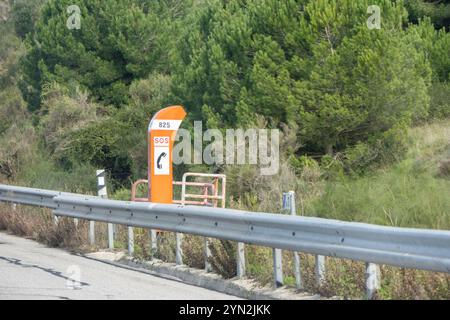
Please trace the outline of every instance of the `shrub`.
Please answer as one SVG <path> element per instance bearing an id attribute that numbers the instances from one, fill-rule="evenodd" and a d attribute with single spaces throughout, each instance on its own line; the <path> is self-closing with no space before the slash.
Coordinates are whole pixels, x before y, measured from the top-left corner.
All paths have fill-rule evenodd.
<path id="1" fill-rule="evenodd" d="M 89 102 L 87 93 L 82 91 L 78 88 L 75 88 L 74 92 L 70 92 L 69 88 L 60 85 L 56 83 L 52 83 L 46 87 L 43 96 L 44 107 L 41 112 L 40 128 L 44 142 L 51 154 L 54 154 L 55 158 L 61 160 L 61 157 L 76 132 L 100 120 L 100 117 L 97 116 L 97 108 L 98 106 Z"/>
<path id="2" fill-rule="evenodd" d="M 431 98 L 430 109 L 430 118 L 442 119 L 450 117 L 450 82 L 435 82 L 429 89 L 429 93 Z"/>
<path id="3" fill-rule="evenodd" d="M 450 177 L 450 160 L 448 159 L 446 160 L 441 160 L 439 163 L 438 172 L 438 176 L 447 178 Z"/>
<path id="4" fill-rule="evenodd" d="M 20 170 L 26 166 L 29 162 L 29 160 L 36 156 L 36 136 L 34 128 L 28 124 L 22 127 L 14 124 L 0 137 L 0 174 L 9 179 L 13 179 L 16 178 Z"/>
<path id="5" fill-rule="evenodd" d="M 359 142 L 354 146 L 348 148 L 345 152 L 344 166 L 347 172 L 351 173 L 362 174 L 368 171 L 387 166 L 405 158 L 406 154 L 408 150 L 407 131 L 406 127 L 399 126 L 385 132 L 380 136 L 372 138 L 367 142 Z"/>
<path id="6" fill-rule="evenodd" d="M 5 90 L 0 90 L 0 135 L 4 134 L 12 125 L 20 126 L 29 120 L 29 115 L 26 109 L 25 103 L 23 100 L 19 91 L 16 87 L 11 86 L 4 89 Z"/>

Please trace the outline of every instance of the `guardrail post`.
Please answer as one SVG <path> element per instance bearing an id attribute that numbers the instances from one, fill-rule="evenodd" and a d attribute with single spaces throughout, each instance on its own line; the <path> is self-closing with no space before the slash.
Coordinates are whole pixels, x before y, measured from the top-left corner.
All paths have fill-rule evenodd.
<path id="1" fill-rule="evenodd" d="M 180 233 L 176 233 L 176 264 L 179 265 L 183 265 L 183 255 L 182 246 L 183 234 Z"/>
<path id="2" fill-rule="evenodd" d="M 381 285 L 381 280 L 380 269 L 378 265 L 371 263 L 367 263 L 366 266 L 366 295 L 367 299 L 373 299 L 378 290 L 380 289 Z"/>
<path id="3" fill-rule="evenodd" d="M 110 249 L 114 249 L 114 228 L 113 224 L 109 223 L 108 224 L 107 226 L 108 230 L 108 248 Z"/>
<path id="4" fill-rule="evenodd" d="M 205 270 L 206 272 L 210 272 L 212 271 L 212 267 L 209 261 L 209 257 L 211 256 L 211 252 L 209 246 L 209 242 L 208 238 L 204 238 L 205 246 L 205 252 L 204 250 L 205 256 Z"/>
<path id="5" fill-rule="evenodd" d="M 274 247 L 273 251 L 274 277 L 275 283 L 275 287 L 279 287 L 283 286 L 283 279 L 282 260 L 282 250 L 280 249 L 275 249 Z"/>
<path id="6" fill-rule="evenodd" d="M 245 248 L 244 243 L 238 242 L 237 247 L 237 276 L 240 278 L 244 277 L 246 272 L 245 261 Z"/>
<path id="7" fill-rule="evenodd" d="M 151 229 L 149 232 L 150 234 L 150 253 L 151 257 L 154 257 L 156 255 L 157 251 L 157 234 L 156 230 Z"/>
<path id="8" fill-rule="evenodd" d="M 129 255 L 132 255 L 134 252 L 134 234 L 133 227 L 128 226 L 128 251 Z"/>
<path id="9" fill-rule="evenodd" d="M 90 245 L 95 245 L 95 221 L 89 221 L 89 235 Z"/>
<path id="10" fill-rule="evenodd" d="M 325 278 L 325 257 L 320 255 L 316 255 L 315 258 L 315 274 L 316 282 L 318 286 L 322 286 L 324 284 Z"/>
<path id="11" fill-rule="evenodd" d="M 283 196 L 283 209 L 290 212 L 291 215 L 296 216 L 295 191 L 289 191 L 288 193 L 284 193 Z M 300 269 L 301 267 L 300 257 L 298 253 L 299 252 L 293 252 L 294 264 L 294 272 L 296 283 L 296 288 L 299 289 L 303 289 L 303 285 L 302 282 Z"/>

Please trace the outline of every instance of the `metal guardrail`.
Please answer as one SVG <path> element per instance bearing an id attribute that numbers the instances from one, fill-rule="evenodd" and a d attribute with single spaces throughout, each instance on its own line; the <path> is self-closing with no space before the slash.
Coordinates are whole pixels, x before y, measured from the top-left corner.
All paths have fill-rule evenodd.
<path id="1" fill-rule="evenodd" d="M 23 187 L 11 186 L 0 184 L 0 201 L 34 206 L 50 208 L 50 209 L 54 209 L 58 206 L 53 199 L 57 196 L 63 195 L 70 196 L 75 196 L 87 198 L 98 198 L 94 196 L 74 194 L 74 193 L 61 192 L 42 189 L 27 188 Z"/>
<path id="2" fill-rule="evenodd" d="M 0 201 L 16 204 L 33 205 L 52 209 L 57 223 L 57 216 L 62 216 L 90 220 L 90 231 L 91 245 L 94 240 L 94 221 L 107 222 L 109 226 L 120 224 L 128 226 L 128 251 L 132 254 L 134 246 L 133 227 L 150 228 L 152 243 L 152 250 L 156 249 L 156 237 L 151 231 L 155 229 L 177 232 L 177 236 L 184 233 L 239 242 L 236 259 L 238 278 L 245 274 L 244 242 L 273 248 L 275 286 L 283 286 L 282 249 L 294 251 L 296 285 L 299 290 L 303 288 L 300 271 L 300 259 L 297 252 L 314 254 L 316 262 L 315 271 L 317 284 L 321 287 L 325 278 L 325 256 L 366 262 L 366 297 L 371 300 L 380 288 L 380 270 L 377 264 L 385 264 L 400 267 L 450 273 L 450 231 L 388 227 L 359 223 L 295 216 L 295 204 L 292 193 L 290 212 L 293 216 L 205 207 L 132 202 L 108 200 L 93 196 L 89 196 L 46 190 L 0 185 Z M 177 257 L 182 257 L 181 240 L 177 244 Z M 208 269 L 208 260 L 205 255 L 205 268 Z M 205 240 L 205 254 L 209 251 Z M 109 235 L 109 242 L 113 241 L 113 236 Z"/>
<path id="3" fill-rule="evenodd" d="M 189 206 L 128 202 L 102 199 L 97 197 L 80 195 L 44 190 L 0 185 L 0 201 L 21 204 L 47 207 L 53 209 L 56 215 L 152 229 L 157 229 L 222 239 L 313 254 L 402 267 L 450 273 L 450 231 L 389 227 L 308 217 L 288 216 L 277 214 L 259 213 L 218 208 L 209 208 Z"/>

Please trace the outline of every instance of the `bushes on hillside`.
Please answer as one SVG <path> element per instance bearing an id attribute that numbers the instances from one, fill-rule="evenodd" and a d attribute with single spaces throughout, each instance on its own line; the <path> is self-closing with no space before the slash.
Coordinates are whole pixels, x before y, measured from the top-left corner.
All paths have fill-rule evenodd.
<path id="1" fill-rule="evenodd" d="M 61 159 L 61 154 L 63 154 L 68 145 L 72 140 L 77 131 L 81 130 L 93 123 L 97 122 L 100 118 L 97 114 L 97 110 L 98 106 L 89 102 L 87 93 L 81 91 L 77 89 L 71 94 L 67 88 L 61 86 L 56 83 L 51 83 L 44 91 L 43 96 L 45 108 L 41 109 L 40 130 L 46 147 L 50 154 L 54 155 L 55 159 Z"/>
<path id="2" fill-rule="evenodd" d="M 446 81 L 450 72 L 450 36 L 445 30 L 437 31 L 430 19 L 422 19 L 415 25 L 407 26 L 407 11 L 403 3 L 384 0 L 369 1 L 291 0 L 284 1 L 260 0 L 251 2 L 215 0 L 207 2 L 171 0 L 162 2 L 81 0 L 77 5 L 81 8 L 82 24 L 78 31 L 66 28 L 68 0 L 41 0 L 30 6 L 21 0 L 16 3 L 15 12 L 24 12 L 38 21 L 31 26 L 15 20 L 18 35 L 26 38 L 27 52 L 21 63 L 20 87 L 29 110 L 36 111 L 35 118 L 47 149 L 63 168 L 70 168 L 77 163 L 106 167 L 122 183 L 132 177 L 144 177 L 147 156 L 145 129 L 151 116 L 162 107 L 172 104 L 184 104 L 192 120 L 203 120 L 207 127 L 259 127 L 258 119 L 263 119 L 269 128 L 290 128 L 294 131 L 291 150 L 285 152 L 294 165 L 300 165 L 296 159 L 303 155 L 312 156 L 324 167 L 330 167 L 322 177 L 334 178 L 344 172 L 363 172 L 368 168 L 376 168 L 398 160 L 404 150 L 404 130 L 413 123 L 432 117 L 445 117 L 448 113 Z M 0 44 L 0 56 L 11 68 L 0 69 L 0 79 L 17 79 L 17 61 L 21 51 L 19 38 L 9 33 L 7 39 L 15 48 L 11 52 Z M 367 29 L 367 6 L 380 5 L 383 15 L 381 30 Z M 120 106 L 116 110 L 105 105 Z M 55 82 L 61 87 L 53 88 Z"/>
<path id="3" fill-rule="evenodd" d="M 194 116 L 207 122 L 229 126 L 251 126 L 258 113 L 266 118 L 270 127 L 279 127 L 281 123 L 294 124 L 299 128 L 297 138 L 303 143 L 299 153 L 332 154 L 371 139 L 382 139 L 384 134 L 399 123 L 407 122 L 426 117 L 429 104 L 429 98 L 427 92 L 431 77 L 430 65 L 421 51 L 412 44 L 418 36 L 404 32 L 401 25 L 406 21 L 406 11 L 402 5 L 386 1 L 309 1 L 292 0 L 286 1 L 264 0 L 245 5 L 240 1 L 218 1 L 196 13 L 194 26 L 186 31 L 179 56 L 179 67 L 173 76 L 175 92 Z M 369 30 L 366 25 L 368 4 L 379 4 L 383 9 L 383 26 L 381 30 Z M 212 122 L 209 115 L 215 117 Z"/>
<path id="4" fill-rule="evenodd" d="M 430 105 L 430 119 L 444 119 L 450 117 L 450 81 L 448 82 L 436 82 L 430 87 L 429 92 L 431 100 Z"/>
<path id="5" fill-rule="evenodd" d="M 14 179 L 23 168 L 29 164 L 29 159 L 34 157 L 36 153 L 36 136 L 34 128 L 30 125 L 19 125 L 13 124 L 4 134 L 0 136 L 0 175 L 9 179 Z"/>
<path id="6" fill-rule="evenodd" d="M 34 37 L 28 37 L 27 42 L 29 49 L 22 65 L 24 76 L 21 87 L 31 110 L 39 109 L 41 105 L 40 95 L 45 84 L 50 81 L 56 81 L 63 84 L 76 83 L 84 89 L 88 89 L 93 96 L 104 103 L 119 106 L 127 104 L 129 100 L 128 89 L 133 80 L 143 78 L 153 71 L 166 71 L 171 48 L 176 46 L 176 31 L 173 26 L 179 17 L 171 17 L 167 13 L 173 11 L 168 1 L 168 7 L 160 5 L 156 2 L 143 2 L 139 0 L 100 1 L 96 0 L 83 0 L 76 3 L 81 12 L 81 29 L 70 30 L 65 26 L 69 16 L 66 11 L 67 7 L 75 3 L 70 0 L 47 0 L 41 11 L 41 16 L 36 23 Z M 184 4 L 177 8 L 183 8 L 188 5 Z"/>

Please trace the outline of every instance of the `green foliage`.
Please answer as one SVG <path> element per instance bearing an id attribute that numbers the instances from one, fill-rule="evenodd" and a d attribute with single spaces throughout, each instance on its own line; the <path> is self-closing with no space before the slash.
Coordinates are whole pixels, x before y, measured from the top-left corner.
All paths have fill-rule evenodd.
<path id="1" fill-rule="evenodd" d="M 429 61 L 433 70 L 433 79 L 436 81 L 448 81 L 450 74 L 450 33 L 446 33 L 444 29 L 436 30 L 435 29 L 429 18 L 425 18 L 417 25 L 411 25 L 407 30 L 408 33 L 414 35 L 413 39 L 415 47 L 420 49 Z"/>
<path id="2" fill-rule="evenodd" d="M 399 122 L 407 122 L 423 118 L 427 115 L 429 100 L 427 92 L 431 75 L 429 64 L 422 52 L 410 43 L 419 40 L 401 30 L 407 14 L 401 3 L 396 4 L 389 1 L 375 1 L 383 10 L 383 29 L 370 31 L 366 26 L 368 1 L 286 1 L 262 0 L 243 5 L 240 1 L 217 1 L 194 15 L 195 22 L 191 29 L 187 29 L 179 56 L 179 68 L 173 77 L 175 92 L 195 118 L 201 118 L 207 123 L 229 126 L 239 125 L 244 126 L 254 125 L 255 113 L 266 118 L 270 127 L 279 127 L 282 123 L 295 124 L 299 127 L 298 136 L 304 146 L 300 151 L 331 154 L 374 137 L 380 137 Z"/>
<path id="3" fill-rule="evenodd" d="M 127 189 L 123 188 L 115 191 L 110 198 L 116 200 L 126 201 L 130 201 L 131 197 L 131 193 L 130 189 Z"/>
<path id="4" fill-rule="evenodd" d="M 385 132 L 384 132 L 382 136 L 370 139 L 368 142 L 361 142 L 352 147 L 347 149 L 345 156 L 345 166 L 348 172 L 353 173 L 362 174 L 368 171 L 382 167 L 385 167 L 403 159 L 406 155 L 408 149 L 407 132 L 406 128 L 401 126 L 397 126 Z"/>
<path id="5" fill-rule="evenodd" d="M 65 9 L 73 3 L 69 0 L 48 0 L 42 9 L 42 14 L 36 25 L 36 35 L 27 37 L 28 53 L 22 64 L 24 79 L 21 87 L 31 110 L 39 108 L 41 102 L 39 97 L 43 87 L 49 80 L 65 84 L 75 83 L 89 90 L 96 98 L 105 103 L 120 106 L 129 102 L 128 88 L 132 81 L 147 76 L 151 71 L 166 70 L 171 41 L 170 33 L 175 31 L 168 24 L 168 20 L 156 10 L 143 10 L 141 1 L 113 1 L 85 0 L 76 2 L 81 11 L 81 29 L 69 30 L 66 26 L 66 22 L 69 17 Z"/>
<path id="6" fill-rule="evenodd" d="M 430 118 L 444 119 L 450 117 L 450 82 L 436 82 L 430 87 L 429 92 L 431 100 L 430 107 Z"/>
<path id="7" fill-rule="evenodd" d="M 0 175 L 9 179 L 15 179 L 18 175 L 29 163 L 29 159 L 35 157 L 36 153 L 36 137 L 34 128 L 28 124 L 12 124 L 0 138 Z"/>
<path id="8" fill-rule="evenodd" d="M 0 24 L 0 32 L 2 35 L 2 40 L 0 43 L 0 89 L 4 90 L 3 89 L 9 86 L 15 85 L 19 76 L 18 69 L 18 62 L 20 58 L 24 52 L 24 47 L 21 42 L 19 38 L 14 35 L 7 24 Z"/>
<path id="9" fill-rule="evenodd" d="M 96 177 L 96 168 L 87 163 L 81 164 L 76 164 L 69 169 L 58 166 L 52 159 L 48 158 L 46 154 L 38 151 L 32 157 L 27 159 L 27 162 L 22 164 L 20 171 L 16 179 L 18 184 L 39 188 L 86 194 L 91 194 L 96 195 L 97 180 Z"/>
<path id="10" fill-rule="evenodd" d="M 71 135 L 71 138 L 66 147 L 60 161 L 71 165 L 78 163 L 89 163 L 100 168 L 104 168 L 108 170 L 112 179 L 111 183 L 125 183 L 132 174 L 133 164 L 128 152 L 121 147 L 125 144 L 122 137 L 126 137 L 126 127 L 113 119 L 105 119 L 78 130 Z"/>
<path id="11" fill-rule="evenodd" d="M 391 154 L 396 155 L 402 154 L 404 159 L 396 164 L 372 171 L 363 175 L 341 177 L 334 181 L 327 181 L 319 194 L 309 200 L 306 206 L 305 214 L 341 220 L 365 222 L 384 225 L 408 227 L 433 228 L 447 230 L 450 226 L 450 202 L 447 196 L 450 186 L 448 178 L 439 178 L 438 174 L 443 163 L 448 165 L 448 160 L 450 156 L 450 139 L 449 120 L 424 125 L 410 130 L 408 136 L 403 138 L 407 148 L 406 151 L 401 152 L 393 150 Z M 367 146 L 360 146 L 362 155 L 366 155 Z M 353 151 L 355 155 L 356 160 L 357 151 Z M 358 163 L 353 166 L 358 169 Z"/>
<path id="12" fill-rule="evenodd" d="M 438 32 L 436 39 L 433 46 L 432 55 L 431 61 L 435 71 L 436 71 L 436 76 L 442 81 L 450 81 L 450 33 L 446 33 L 442 30 Z"/>
<path id="13" fill-rule="evenodd" d="M 62 87 L 56 83 L 52 83 L 45 88 L 43 94 L 45 107 L 41 111 L 42 115 L 40 118 L 40 131 L 43 136 L 43 141 L 50 155 L 54 155 L 55 159 L 60 159 L 68 145 L 73 138 L 76 132 L 96 122 L 101 118 L 97 116 L 97 110 L 98 106 L 89 102 L 87 94 L 77 89 L 73 93 L 69 93 L 69 89 Z"/>
<path id="14" fill-rule="evenodd" d="M 0 92 L 0 135 L 4 134 L 8 129 L 15 125 L 20 125 L 28 120 L 29 116 L 26 109 L 26 105 L 21 96 L 19 90 L 14 86 L 4 88 Z"/>
<path id="15" fill-rule="evenodd" d="M 296 173 L 296 174 L 300 174 L 302 172 L 306 169 L 310 168 L 317 169 L 319 168 L 319 164 L 313 159 L 307 156 L 304 155 L 299 157 L 292 156 L 289 158 L 289 162 L 291 166 L 292 166 Z"/>
<path id="16" fill-rule="evenodd" d="M 303 143 L 312 144 L 313 148 L 330 154 L 360 142 L 379 137 L 400 122 L 407 122 L 425 117 L 429 104 L 427 92 L 431 71 L 421 52 L 411 45 L 413 38 L 408 39 L 401 29 L 402 6 L 380 1 L 383 13 L 383 28 L 374 32 L 358 21 L 358 15 L 366 5 L 363 1 L 358 5 L 346 2 L 346 10 L 337 10 L 337 3 L 329 9 L 325 7 L 326 1 L 313 2 L 329 14 L 322 16 L 321 11 L 311 11 L 310 23 L 316 27 L 311 35 L 315 41 L 312 51 L 314 61 L 307 81 L 301 82 L 299 86 L 300 98 L 303 105 L 299 107 L 297 122 L 305 130 Z M 350 19 L 344 12 L 353 12 Z M 320 41 L 323 36 L 326 41 Z M 399 67 L 408 65 L 408 68 Z"/>
<path id="17" fill-rule="evenodd" d="M 410 20 L 414 22 L 418 22 L 421 18 L 426 17 L 430 17 L 437 28 L 446 27 L 450 27 L 450 3 L 446 0 L 441 1 L 429 0 L 405 0 L 405 5 L 409 12 L 409 16 Z"/>
<path id="18" fill-rule="evenodd" d="M 448 214 L 450 207 L 450 202 L 446 195 L 450 190 L 450 185 L 447 181 L 435 178 L 427 174 L 417 174 L 405 164 L 393 170 L 373 176 L 368 176 L 357 179 L 345 178 L 337 182 L 332 182 L 327 185 L 324 195 L 316 201 L 314 214 L 323 217 L 349 221 L 358 221 L 391 226 L 448 229 L 450 218 Z"/>
<path id="19" fill-rule="evenodd" d="M 42 6 L 46 0 L 14 0 L 13 3 L 11 13 L 11 19 L 14 25 L 15 33 L 23 39 L 29 34 L 34 32 L 34 28 L 35 24 L 39 17 L 40 11 Z"/>

